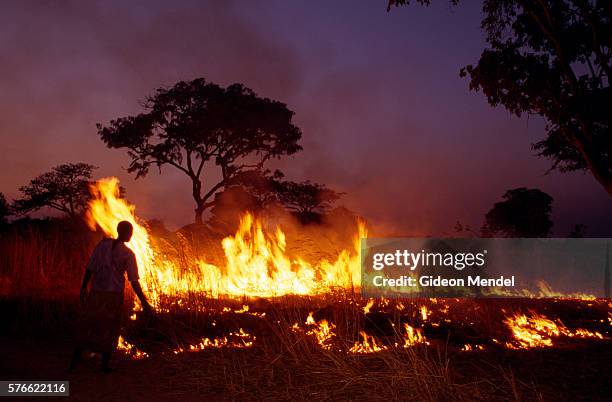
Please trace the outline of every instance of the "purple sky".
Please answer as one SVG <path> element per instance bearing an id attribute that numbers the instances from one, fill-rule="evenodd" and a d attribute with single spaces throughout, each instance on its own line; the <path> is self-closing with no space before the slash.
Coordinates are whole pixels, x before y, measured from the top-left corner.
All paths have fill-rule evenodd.
<path id="1" fill-rule="evenodd" d="M 96 176 L 118 175 L 142 217 L 163 219 L 173 228 L 194 220 L 189 180 L 170 168 L 136 181 L 124 171 L 129 161 L 124 151 L 107 149 L 97 136 L 94 124 L 141 111 L 139 104 L 156 87 L 202 76 L 222 85 L 240 81 L 261 95 L 283 101 L 296 112 L 295 121 L 302 128 L 304 151 L 279 163 L 289 179 L 321 181 L 347 194 L 341 202 L 364 216 L 376 227 L 406 234 L 449 232 L 457 219 L 479 227 L 487 210 L 507 189 L 522 186 L 537 187 L 553 195 L 554 233 L 565 236 L 576 222 L 587 224 L 589 235 L 611 235 L 612 201 L 589 174 L 545 174 L 550 162 L 535 157 L 529 145 L 543 137 L 543 122 L 537 117 L 517 119 L 502 109 L 491 109 L 482 94 L 469 92 L 467 80 L 459 78 L 459 68 L 476 61 L 484 45 L 478 2 L 468 2 L 455 9 L 442 0 L 430 8 L 414 6 L 386 12 L 386 2 L 324 1 L 206 2 L 17 2 L 3 4 L 0 20 L 0 134 L 3 146 L 0 161 L 0 190 L 13 199 L 20 184 L 60 163 L 85 161 L 100 166 Z"/>

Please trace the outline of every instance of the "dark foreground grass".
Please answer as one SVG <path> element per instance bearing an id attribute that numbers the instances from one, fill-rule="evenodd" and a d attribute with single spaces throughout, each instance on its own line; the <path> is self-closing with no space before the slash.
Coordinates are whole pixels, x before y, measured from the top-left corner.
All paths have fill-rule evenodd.
<path id="1" fill-rule="evenodd" d="M 173 309 L 149 318 L 140 315 L 134 320 L 125 319 L 123 335 L 127 341 L 149 354 L 148 358 L 137 360 L 120 350 L 116 356 L 122 382 L 132 375 L 134 383 L 124 384 L 124 388 L 140 389 L 139 395 L 172 400 L 190 400 L 197 398 L 240 400 L 413 400 L 417 401 L 466 400 L 606 400 L 611 395 L 609 367 L 612 349 L 610 340 L 560 339 L 554 347 L 528 350 L 510 350 L 489 340 L 495 335 L 501 342 L 511 338 L 511 334 L 501 321 L 501 311 L 536 309 L 569 322 L 594 323 L 607 314 L 609 307 L 605 301 L 537 300 L 442 301 L 420 300 L 386 301 L 375 303 L 367 314 L 362 310 L 367 301 L 330 296 L 317 298 L 288 297 L 269 300 L 200 299 L 200 310 Z M 15 371 L 5 360 L 0 377 L 16 379 L 56 374 L 61 378 L 70 350 L 70 341 L 78 309 L 76 298 L 58 298 L 52 301 L 29 298 L 1 300 L 0 309 L 7 325 L 2 328 L 3 348 L 10 344 L 21 345 L 10 352 L 15 366 L 25 364 L 18 359 L 45 359 L 46 349 L 61 348 L 66 358 L 43 373 L 36 373 L 36 364 Z M 253 346 L 245 348 L 212 347 L 190 353 L 188 344 L 195 344 L 202 338 L 219 339 L 241 329 L 254 337 Z M 430 344 L 408 347 L 393 347 L 398 338 L 391 330 L 404 322 L 423 330 Z M 334 325 L 334 336 L 328 347 L 323 347 L 304 322 L 311 311 L 316 322 L 327 320 Z M 358 339 L 360 330 L 372 335 L 388 350 L 359 355 L 346 352 Z M 91 363 L 73 378 L 74 391 L 88 401 L 86 383 L 95 388 L 96 381 L 91 379 L 96 364 Z M 460 346 L 466 341 L 487 345 L 483 351 L 462 352 Z M 431 315 L 424 321 L 420 312 L 421 305 L 427 305 Z M 27 350 L 46 344 L 43 352 L 32 356 Z M 606 322 L 598 322 L 592 329 L 605 330 Z M 401 312 L 397 306 L 399 302 L 405 307 Z"/>
<path id="2" fill-rule="evenodd" d="M 609 367 L 612 357 L 612 305 L 606 300 L 413 300 L 377 301 L 365 312 L 366 302 L 354 294 L 341 292 L 320 297 L 286 297 L 267 299 L 235 299 L 211 298 L 198 294 L 182 295 L 180 306 L 174 297 L 161 299 L 160 313 L 150 319 L 141 315 L 131 321 L 131 299 L 128 291 L 122 335 L 130 343 L 150 356 L 140 361 L 121 351 L 115 356 L 120 372 L 111 376 L 100 376 L 95 371 L 95 360 L 88 360 L 80 372 L 68 376 L 65 372 L 79 309 L 77 293 L 86 258 L 100 236 L 84 230 L 80 222 L 69 225 L 21 226 L 0 233 L 0 379 L 70 379 L 75 400 L 351 400 L 413 400 L 417 401 L 480 400 L 609 400 L 612 393 Z M 511 351 L 503 345 L 513 337 L 504 320 L 508 315 L 531 311 L 562 322 L 570 329 L 581 328 L 599 332 L 607 339 L 558 338 L 550 348 Z M 241 329 L 254 338 L 252 346 L 244 348 L 222 347 L 190 352 L 188 347 L 202 341 L 229 338 L 239 343 L 241 339 L 228 335 Z M 361 355 L 348 353 L 362 332 L 374 337 L 387 350 Z M 333 325 L 333 336 L 321 344 L 305 322 L 310 312 L 317 325 L 324 320 Z M 403 348 L 402 328 L 406 324 L 421 330 L 429 343 Z M 462 352 L 464 345 L 483 346 L 483 351 Z M 424 319 L 421 310 L 423 305 L 429 312 Z"/>

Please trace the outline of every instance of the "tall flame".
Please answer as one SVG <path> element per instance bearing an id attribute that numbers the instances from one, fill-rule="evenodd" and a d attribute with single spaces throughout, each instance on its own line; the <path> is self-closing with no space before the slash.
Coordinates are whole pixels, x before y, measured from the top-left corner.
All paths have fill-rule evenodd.
<path id="1" fill-rule="evenodd" d="M 158 306 L 162 296 L 181 296 L 191 292 L 219 295 L 268 297 L 292 294 L 318 294 L 325 293 L 336 287 L 349 288 L 358 286 L 360 281 L 359 239 L 366 236 L 365 225 L 358 221 L 358 233 L 354 240 L 354 250 L 342 250 L 333 262 L 324 259 L 312 264 L 299 258 L 291 258 L 286 252 L 287 238 L 279 226 L 273 234 L 266 233 L 261 222 L 248 212 L 243 215 L 237 233 L 222 240 L 225 260 L 223 266 L 211 264 L 201 259 L 190 261 L 186 270 L 183 265 L 156 251 L 147 230 L 135 215 L 135 207 L 120 197 L 118 178 L 111 177 L 100 180 L 91 186 L 92 197 L 87 215 L 87 223 L 94 231 L 99 227 L 107 236 L 116 237 L 116 225 L 123 220 L 129 221 L 134 227 L 133 237 L 127 245 L 136 255 L 143 289 L 154 306 Z"/>

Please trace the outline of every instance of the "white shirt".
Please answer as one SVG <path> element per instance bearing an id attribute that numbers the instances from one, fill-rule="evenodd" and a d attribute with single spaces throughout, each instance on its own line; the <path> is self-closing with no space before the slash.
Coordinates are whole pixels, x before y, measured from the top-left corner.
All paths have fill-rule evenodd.
<path id="1" fill-rule="evenodd" d="M 137 263 L 134 253 L 121 241 L 116 242 L 112 239 L 105 238 L 99 242 L 92 253 L 86 269 L 93 272 L 93 276 L 91 289 L 94 291 L 108 291 L 112 292 L 123 293 L 125 284 L 124 273 L 126 271 L 129 281 L 136 281 L 139 279 Z"/>

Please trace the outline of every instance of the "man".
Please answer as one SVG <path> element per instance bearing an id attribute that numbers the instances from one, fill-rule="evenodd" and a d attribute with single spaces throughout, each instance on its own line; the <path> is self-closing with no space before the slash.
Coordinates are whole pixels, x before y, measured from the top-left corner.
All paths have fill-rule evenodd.
<path id="1" fill-rule="evenodd" d="M 117 345 L 121 321 L 124 287 L 124 272 L 127 276 L 135 293 L 138 297 L 145 313 L 150 314 L 152 309 L 142 291 L 139 281 L 137 262 L 134 253 L 124 244 L 130 241 L 133 233 L 133 227 L 128 221 L 121 221 L 117 227 L 118 236 L 116 239 L 104 238 L 94 249 L 86 268 L 80 292 L 81 303 L 84 307 L 78 328 L 77 339 L 77 345 L 74 351 L 70 369 L 74 370 L 79 362 L 84 349 L 102 354 L 101 369 L 107 373 L 113 371 L 109 365 L 111 355 Z M 91 278 L 92 284 L 88 295 L 87 288 Z"/>

